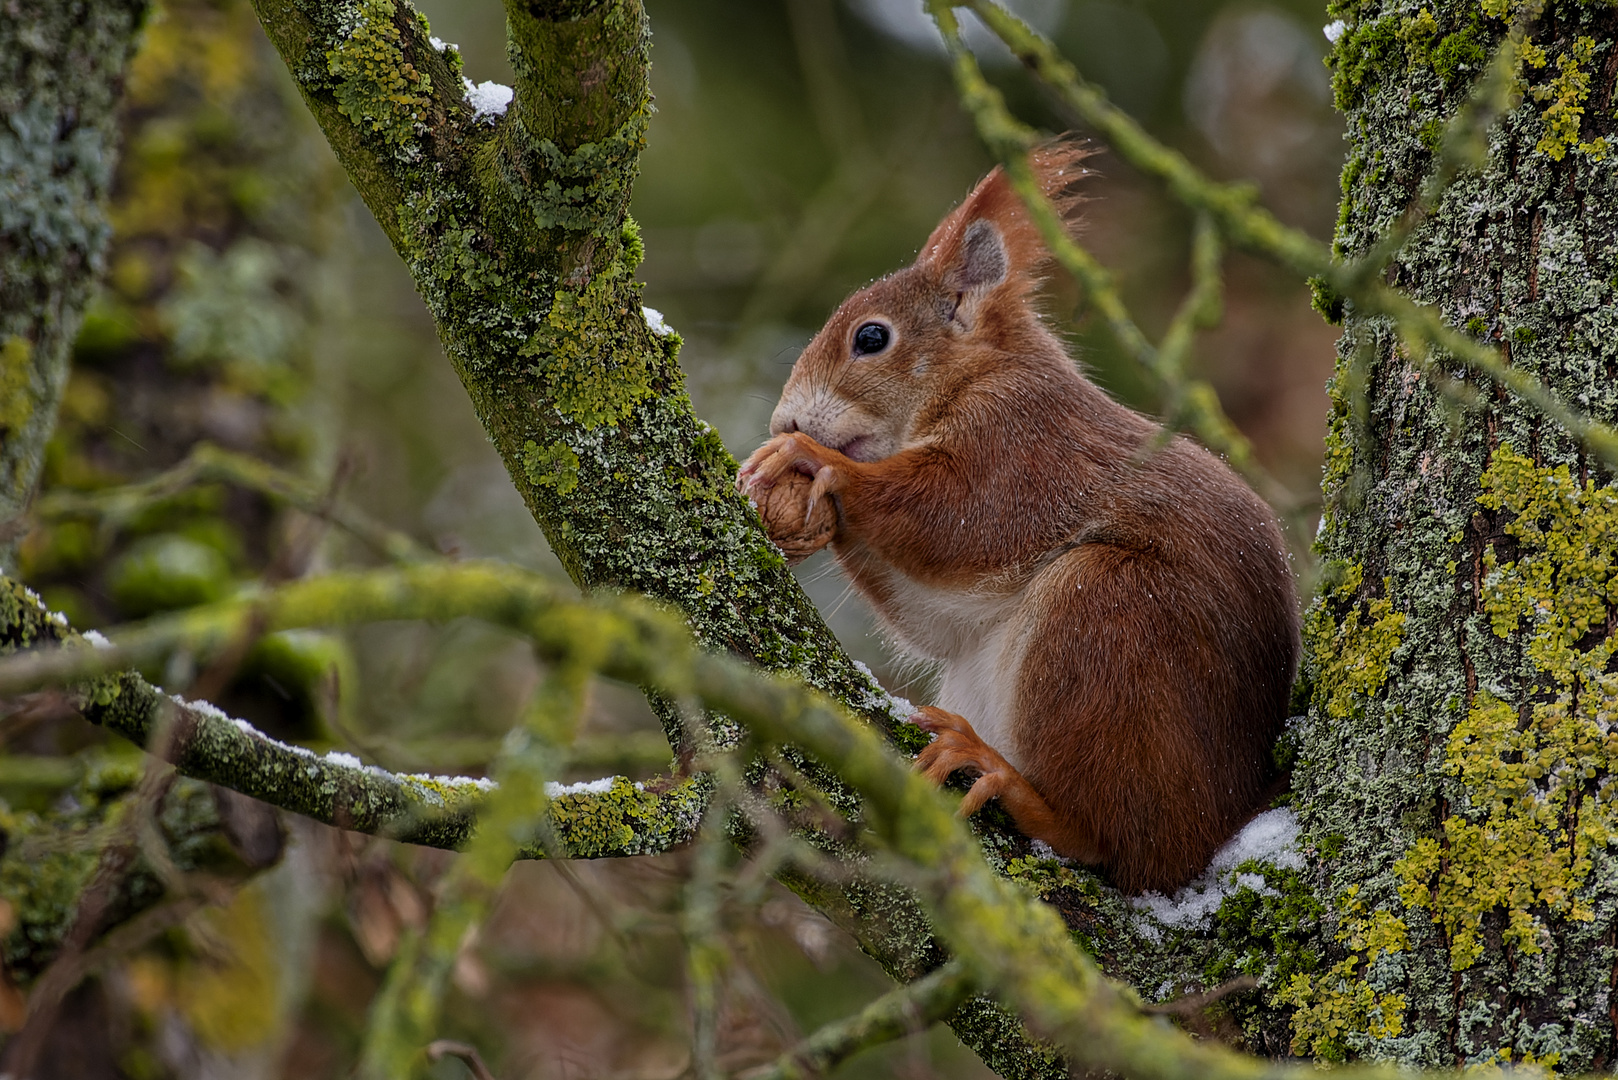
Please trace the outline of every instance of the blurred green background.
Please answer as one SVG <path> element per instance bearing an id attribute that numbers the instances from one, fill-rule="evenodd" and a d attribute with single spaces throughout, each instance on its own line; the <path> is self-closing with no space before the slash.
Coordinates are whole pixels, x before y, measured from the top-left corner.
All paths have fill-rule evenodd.
<path id="1" fill-rule="evenodd" d="M 171 467 L 201 440 L 284 465 L 451 557 L 494 557 L 561 574 L 477 422 L 402 265 L 336 168 L 242 0 L 168 0 L 132 76 L 108 286 L 86 325 L 42 497 L 96 495 Z M 739 459 L 765 438 L 769 413 L 798 351 L 847 292 L 909 261 L 932 227 L 990 164 L 961 111 L 920 0 L 650 0 L 656 107 L 632 208 L 646 238 L 645 297 L 686 339 L 681 358 L 694 402 Z M 293 822 L 290 855 L 231 902 L 140 948 L 83 991 L 74 1077 L 342 1077 L 354 1063 L 369 1001 L 404 932 L 423 924 L 448 857 Z M 683 855 L 604 865 L 516 867 L 490 924 L 462 949 L 444 1035 L 475 1042 L 501 1078 L 679 1078 L 690 1068 L 678 907 Z M 1335 215 L 1342 125 L 1331 110 L 1316 3 L 1027 0 L 1016 5 L 1122 106 L 1216 177 L 1251 180 L 1282 219 L 1325 238 Z M 292 637 L 264 643 L 233 673 L 220 704 L 282 737 L 351 752 L 392 769 L 480 773 L 539 677 L 523 646 L 477 624 L 375 626 L 343 637 Z M 231 485 L 207 485 L 116 513 L 46 515 L 24 543 L 23 576 L 86 629 L 210 598 L 251 581 L 376 561 L 359 543 Z M 1306 503 L 1318 484 L 1334 333 L 1309 309 L 1304 285 L 1238 256 L 1228 264 L 1225 322 L 1199 340 L 1194 360 L 1271 471 Z M 885 991 L 887 979 L 826 921 L 774 886 L 732 898 L 726 927 L 736 963 L 727 982 L 721 1044 L 731 1069 L 764 1063 L 803 1034 Z M 1082 236 L 1110 268 L 1147 333 L 1160 334 L 1188 281 L 1185 213 L 1102 150 Z M 88 761 L 129 754 L 76 722 L 6 722 L 5 753 L 33 761 L 32 782 L 0 769 L 8 830 L 48 820 Z M 602 683 L 595 692 L 571 779 L 667 768 L 667 746 L 634 690 Z M 894 664 L 866 611 L 823 552 L 798 572 L 844 642 L 894 691 L 925 702 L 928 673 Z M 1153 411 L 1152 391 L 1090 320 L 1072 283 L 1056 274 L 1042 302 L 1079 361 L 1121 400 Z M 419 4 L 439 38 L 459 44 L 472 80 L 511 81 L 497 0 L 430 0 Z M 972 1077 L 987 1071 L 942 1028 L 851 1061 L 842 1077 Z M 978 37 L 979 54 L 1019 115 L 1054 134 L 1072 125 L 999 49 Z M 56 789 L 38 782 L 44 757 L 64 763 Z M 190 685 L 197 672 L 152 672 L 171 688 Z M 469 1075 L 447 1058 L 435 1076 Z"/>

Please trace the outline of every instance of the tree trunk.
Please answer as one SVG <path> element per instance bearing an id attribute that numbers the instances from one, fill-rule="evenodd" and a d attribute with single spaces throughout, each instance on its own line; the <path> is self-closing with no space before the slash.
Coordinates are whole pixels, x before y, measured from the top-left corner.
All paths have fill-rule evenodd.
<path id="1" fill-rule="evenodd" d="M 0 565 L 13 569 L 17 519 L 33 490 L 67 377 L 69 352 L 110 234 L 103 209 L 117 154 L 116 112 L 124 73 L 146 5 L 144 0 L 15 0 L 0 15 Z"/>
<path id="2" fill-rule="evenodd" d="M 1475 408 L 1459 409 L 1433 387 L 1461 374 L 1434 356 L 1432 380 L 1387 323 L 1349 312 L 1333 384 L 1322 534 L 1326 581 L 1305 625 L 1311 702 L 1293 781 L 1335 948 L 1330 969 L 1293 981 L 1295 1048 L 1334 1057 L 1357 1053 L 1433 1067 L 1497 1059 L 1549 1062 L 1574 1073 L 1612 1064 L 1618 865 L 1608 847 L 1618 746 L 1611 742 L 1618 557 L 1617 492 L 1567 435 L 1488 383 L 1471 382 Z M 1459 179 L 1389 268 L 1389 280 L 1545 381 L 1563 400 L 1609 424 L 1618 421 L 1618 339 L 1613 292 L 1618 275 L 1618 183 L 1599 133 L 1610 130 L 1618 13 L 1608 6 L 1559 3 L 1531 27 L 1523 76 L 1530 92 L 1489 136 L 1486 166 Z M 1347 256 L 1361 255 L 1409 205 L 1432 164 L 1438 137 L 1514 13 L 1485 1 L 1445 0 L 1410 16 L 1407 5 L 1338 2 L 1331 14 L 1347 23 L 1332 55 L 1335 91 L 1351 127 L 1337 244 Z"/>

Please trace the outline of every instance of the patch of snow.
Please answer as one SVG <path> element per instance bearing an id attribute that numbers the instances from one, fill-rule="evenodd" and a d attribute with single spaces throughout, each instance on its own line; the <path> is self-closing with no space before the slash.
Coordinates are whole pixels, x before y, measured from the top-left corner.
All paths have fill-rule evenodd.
<path id="1" fill-rule="evenodd" d="M 504 115 L 514 96 L 513 88 L 491 81 L 475 84 L 463 75 L 464 96 L 468 103 L 474 108 L 474 120 L 488 120 L 492 123 L 496 118 Z"/>
<path id="2" fill-rule="evenodd" d="M 596 780 L 579 782 L 564 786 L 556 782 L 546 782 L 545 789 L 547 797 L 554 799 L 563 796 L 581 794 L 603 794 L 611 791 L 617 777 L 605 777 Z"/>
<path id="3" fill-rule="evenodd" d="M 648 327 L 653 334 L 660 336 L 668 336 L 676 333 L 673 329 L 665 320 L 660 311 L 643 305 L 643 316 Z"/>
<path id="4" fill-rule="evenodd" d="M 183 708 L 190 710 L 220 721 L 232 722 L 253 734 L 263 736 L 244 721 L 235 720 L 211 703 L 203 700 L 189 701 L 177 694 L 170 694 L 170 699 Z"/>
<path id="5" fill-rule="evenodd" d="M 459 50 L 458 44 L 444 41 L 436 36 L 430 36 L 429 40 L 430 44 L 435 51 L 442 53 L 452 50 Z"/>
<path id="6" fill-rule="evenodd" d="M 331 751 L 324 755 L 323 760 L 334 765 L 350 768 L 362 768 L 364 763 L 354 755 L 339 751 Z"/>
<path id="7" fill-rule="evenodd" d="M 867 665 L 855 659 L 854 665 L 876 688 L 875 692 L 866 691 L 859 702 L 862 707 L 884 709 L 896 722 L 907 723 L 918 710 L 910 701 L 895 695 L 883 688 Z"/>
<path id="8" fill-rule="evenodd" d="M 1259 874 L 1235 871 L 1237 866 L 1252 861 L 1260 861 L 1282 869 L 1301 869 L 1304 864 L 1297 846 L 1299 828 L 1296 816 L 1290 808 L 1278 808 L 1259 814 L 1217 852 L 1206 871 L 1196 880 L 1176 892 L 1173 899 L 1152 891 L 1129 901 L 1139 911 L 1152 917 L 1157 923 L 1171 927 L 1189 927 L 1203 923 L 1215 912 L 1226 898 L 1242 888 L 1249 888 L 1263 895 L 1276 895 Z M 1136 930 L 1155 942 L 1161 939 L 1156 927 L 1145 920 L 1138 920 Z"/>
<path id="9" fill-rule="evenodd" d="M 100 649 L 112 648 L 113 646 L 109 639 L 96 630 L 85 630 L 81 636 L 94 647 Z"/>
<path id="10" fill-rule="evenodd" d="M 170 694 L 170 699 L 182 707 L 214 720 L 232 724 L 240 731 L 249 737 L 272 745 L 301 757 L 315 759 L 313 752 L 303 747 L 281 742 L 260 731 L 247 721 L 229 716 L 216 706 L 206 701 L 189 701 L 177 694 Z"/>
<path id="11" fill-rule="evenodd" d="M 486 792 L 495 790 L 498 786 L 495 781 L 487 777 L 451 776 L 419 774 L 402 774 L 399 779 L 455 787 L 469 787 Z"/>
<path id="12" fill-rule="evenodd" d="M 1335 20 L 1322 28 L 1324 35 L 1328 41 L 1334 44 L 1342 37 L 1347 28 L 1345 20 Z"/>

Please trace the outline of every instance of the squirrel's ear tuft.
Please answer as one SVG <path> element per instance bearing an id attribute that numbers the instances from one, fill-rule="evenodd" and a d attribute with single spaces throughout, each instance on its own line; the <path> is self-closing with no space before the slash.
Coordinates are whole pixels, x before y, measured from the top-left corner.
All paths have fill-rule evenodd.
<path id="1" fill-rule="evenodd" d="M 957 320 L 969 330 L 986 300 L 1005 286 L 1008 300 L 1021 300 L 1037 284 L 1042 266 L 1051 258 L 1035 225 L 1001 169 L 997 168 L 979 183 L 965 201 L 941 221 L 924 247 L 916 263 L 951 293 Z M 1058 140 L 1032 151 L 1029 161 L 1042 188 L 1067 223 L 1081 201 L 1072 188 L 1091 171 L 1080 164 L 1092 151 L 1072 140 Z"/>

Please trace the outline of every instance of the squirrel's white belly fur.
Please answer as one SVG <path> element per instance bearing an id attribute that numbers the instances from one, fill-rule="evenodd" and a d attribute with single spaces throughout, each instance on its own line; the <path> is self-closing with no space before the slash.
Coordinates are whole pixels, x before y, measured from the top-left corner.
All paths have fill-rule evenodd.
<path id="1" fill-rule="evenodd" d="M 899 651 L 907 656 L 941 663 L 937 707 L 966 717 L 984 740 L 1020 769 L 1017 752 L 1010 737 L 1017 673 L 1021 665 L 1025 635 L 1020 632 L 1019 612 L 1024 590 L 949 589 L 923 584 L 886 565 L 879 572 L 883 602 L 876 605 L 878 617 L 891 634 Z"/>

